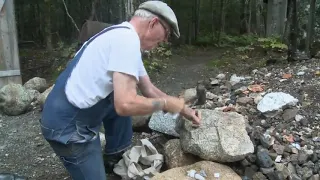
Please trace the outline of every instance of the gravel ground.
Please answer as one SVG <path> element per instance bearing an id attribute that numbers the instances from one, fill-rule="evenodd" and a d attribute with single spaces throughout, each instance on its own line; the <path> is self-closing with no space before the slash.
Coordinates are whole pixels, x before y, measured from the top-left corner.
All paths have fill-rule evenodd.
<path id="1" fill-rule="evenodd" d="M 0 116 L 0 173 L 15 173 L 33 180 L 58 179 L 70 179 L 68 175 L 51 149 L 40 133 L 39 124 L 40 112 L 38 108 L 21 116 L 10 117 L 6 116 Z M 320 85 L 319 76 L 315 74 L 320 67 L 319 60 L 309 60 L 311 61 L 285 66 L 270 66 L 265 69 L 259 69 L 260 77 L 256 76 L 258 80 L 265 81 L 268 89 L 276 90 L 288 93 L 301 100 L 301 115 L 306 116 L 308 120 L 305 126 L 310 127 L 319 127 L 320 112 L 319 111 L 319 91 Z M 211 77 L 215 77 L 218 73 L 225 72 L 229 69 L 208 68 L 207 63 L 213 59 L 220 56 L 222 52 L 196 52 L 195 54 L 175 57 L 175 61 L 170 61 L 167 69 L 161 74 L 153 75 L 151 78 L 159 88 L 172 95 L 177 95 L 184 89 L 194 87 L 199 80 L 207 79 Z M 233 73 L 252 75 L 251 70 L 247 69 L 247 63 L 241 64 L 234 64 L 234 66 L 238 66 L 237 71 L 233 71 L 225 74 L 230 75 Z M 294 77 L 285 81 L 280 81 L 281 77 L 284 73 L 292 73 Z M 135 133 L 134 138 L 134 143 L 141 137 L 141 133 Z M 296 75 L 300 72 L 304 72 L 304 75 Z M 267 73 L 271 73 L 270 77 Z M 117 179 L 112 177 L 109 179 Z"/>

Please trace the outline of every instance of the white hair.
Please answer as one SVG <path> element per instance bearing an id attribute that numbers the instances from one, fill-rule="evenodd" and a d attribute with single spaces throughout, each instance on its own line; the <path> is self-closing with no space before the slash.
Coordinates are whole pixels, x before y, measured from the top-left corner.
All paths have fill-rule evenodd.
<path id="1" fill-rule="evenodd" d="M 143 18 L 144 19 L 150 19 L 158 16 L 156 16 L 156 15 L 146 10 L 142 9 L 139 9 L 134 12 L 134 16 Z"/>

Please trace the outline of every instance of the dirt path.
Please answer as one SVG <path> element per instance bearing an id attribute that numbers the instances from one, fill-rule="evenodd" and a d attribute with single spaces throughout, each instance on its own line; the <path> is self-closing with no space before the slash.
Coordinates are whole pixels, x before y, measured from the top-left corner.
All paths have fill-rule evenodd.
<path id="1" fill-rule="evenodd" d="M 150 75 L 152 80 L 157 86 L 159 88 L 165 92 L 171 95 L 177 95 L 185 89 L 196 86 L 198 81 L 202 80 L 206 77 L 214 77 L 218 73 L 218 69 L 208 66 L 209 62 L 220 57 L 223 54 L 224 50 L 200 50 L 187 54 L 180 53 L 173 56 L 171 60 L 166 61 L 168 67 L 162 72 L 160 74 Z"/>
<path id="2" fill-rule="evenodd" d="M 0 116 L 0 173 L 15 173 L 33 180 L 60 179 L 70 179 L 56 156 L 50 148 L 47 142 L 43 138 L 40 132 L 39 125 L 40 114 L 39 110 L 33 110 L 35 111 L 19 116 L 14 117 Z M 151 77 L 154 83 L 162 90 L 172 95 L 176 95 L 184 89 L 192 87 L 196 85 L 197 81 L 201 80 L 206 76 L 217 73 L 207 68 L 207 63 L 213 59 L 221 55 L 222 51 L 210 51 L 202 52 L 198 51 L 188 55 L 175 55 L 172 60 L 168 62 L 168 68 L 162 73 Z"/>

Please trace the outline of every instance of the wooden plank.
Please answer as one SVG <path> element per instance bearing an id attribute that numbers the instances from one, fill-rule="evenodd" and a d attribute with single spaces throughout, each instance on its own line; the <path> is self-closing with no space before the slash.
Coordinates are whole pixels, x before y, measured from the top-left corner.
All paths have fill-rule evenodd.
<path id="1" fill-rule="evenodd" d="M 12 74 L 13 77 L 0 77 L 0 88 L 9 83 L 16 83 L 21 84 L 22 82 L 21 77 L 21 73 L 17 74 L 18 71 L 20 71 L 20 65 L 18 52 L 17 37 L 16 23 L 14 9 L 14 1 L 12 0 L 0 0 L 0 1 L 4 1 L 4 3 L 1 11 L 0 12 L 0 71 L 7 71 Z"/>
<path id="2" fill-rule="evenodd" d="M 0 11 L 1 11 L 4 4 L 5 0 L 0 0 Z"/>
<path id="3" fill-rule="evenodd" d="M 0 71 L 0 77 L 7 77 L 10 76 L 8 77 L 13 76 L 20 76 L 21 75 L 20 70 L 9 70 L 5 71 Z"/>

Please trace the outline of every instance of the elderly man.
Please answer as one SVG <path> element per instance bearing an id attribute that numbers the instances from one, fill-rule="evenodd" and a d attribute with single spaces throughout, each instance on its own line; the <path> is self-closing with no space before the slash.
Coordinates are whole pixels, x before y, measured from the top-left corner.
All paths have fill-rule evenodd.
<path id="1" fill-rule="evenodd" d="M 54 87 L 48 96 L 44 105 L 41 120 L 41 128 L 43 135 L 57 155 L 61 160 L 73 179 L 78 180 L 105 180 L 105 170 L 112 171 L 113 165 L 119 161 L 123 153 L 131 145 L 132 127 L 130 116 L 137 115 L 146 115 L 158 111 L 164 111 L 172 113 L 178 113 L 197 124 L 201 122 L 195 110 L 188 108 L 182 99 L 166 95 L 152 84 L 144 67 L 141 57 L 141 50 L 150 50 L 168 39 L 172 31 L 176 37 L 180 36 L 177 20 L 171 8 L 161 1 L 147 1 L 139 6 L 131 20 L 105 29 L 87 41 L 76 54 L 74 58 L 57 79 Z M 107 142 L 104 151 L 106 164 L 104 164 L 99 137 L 99 131 L 103 121 Z M 137 95 L 137 85 L 144 96 Z"/>

